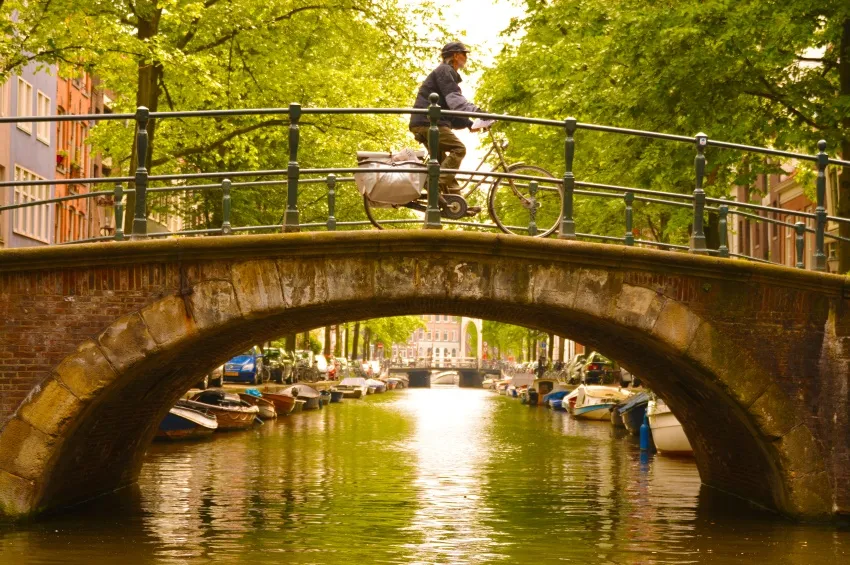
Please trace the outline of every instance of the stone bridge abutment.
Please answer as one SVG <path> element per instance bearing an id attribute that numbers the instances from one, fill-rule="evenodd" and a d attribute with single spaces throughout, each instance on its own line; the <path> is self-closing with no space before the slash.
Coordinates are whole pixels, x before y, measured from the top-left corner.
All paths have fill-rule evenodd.
<path id="1" fill-rule="evenodd" d="M 630 248 L 484 234 L 418 231 L 414 232 L 347 232 L 206 238 L 0 251 L 0 515 L 23 516 L 61 508 L 134 482 L 160 418 L 197 377 L 254 342 L 333 323 L 381 316 L 438 312 L 515 323 L 567 336 L 619 359 L 666 399 L 686 427 L 704 483 L 792 516 L 817 519 L 850 512 L 850 425 L 848 421 L 850 322 L 846 278 L 782 268 Z"/>

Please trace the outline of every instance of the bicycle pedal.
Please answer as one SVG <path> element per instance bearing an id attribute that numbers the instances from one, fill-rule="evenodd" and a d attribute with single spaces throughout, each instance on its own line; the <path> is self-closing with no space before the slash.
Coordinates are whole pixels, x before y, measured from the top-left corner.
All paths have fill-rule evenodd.
<path id="1" fill-rule="evenodd" d="M 472 206 L 467 208 L 466 215 L 469 216 L 474 216 L 480 213 L 482 209 L 480 206 Z"/>

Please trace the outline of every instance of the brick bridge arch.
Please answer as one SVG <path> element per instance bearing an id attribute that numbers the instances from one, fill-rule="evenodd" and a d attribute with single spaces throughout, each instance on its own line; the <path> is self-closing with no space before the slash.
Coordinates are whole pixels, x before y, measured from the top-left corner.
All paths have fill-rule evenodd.
<path id="1" fill-rule="evenodd" d="M 136 481 L 146 448 L 167 408 L 202 374 L 251 343 L 294 331 L 366 317 L 434 312 L 511 322 L 570 337 L 617 357 L 664 397 L 686 426 L 703 483 L 788 514 L 808 518 L 832 516 L 850 511 L 847 337 L 850 327 L 844 277 L 632 248 L 472 233 L 419 231 L 323 233 L 206 238 L 0 251 L 0 392 L 0 513 L 9 516 L 30 515 L 75 503 Z"/>

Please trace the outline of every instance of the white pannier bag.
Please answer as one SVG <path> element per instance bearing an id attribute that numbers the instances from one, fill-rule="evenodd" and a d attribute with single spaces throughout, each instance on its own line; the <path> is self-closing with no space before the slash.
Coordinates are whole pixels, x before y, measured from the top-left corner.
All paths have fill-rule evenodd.
<path id="1" fill-rule="evenodd" d="M 423 168 L 423 172 L 413 172 L 401 170 L 392 172 L 354 173 L 355 181 L 360 193 L 369 199 L 371 203 L 380 206 L 404 205 L 418 199 L 425 185 L 427 176 L 422 161 L 425 151 L 416 151 L 412 149 L 404 149 L 396 153 L 380 152 L 357 152 L 358 167 L 362 169 L 379 168 L 411 168 L 418 167 Z"/>

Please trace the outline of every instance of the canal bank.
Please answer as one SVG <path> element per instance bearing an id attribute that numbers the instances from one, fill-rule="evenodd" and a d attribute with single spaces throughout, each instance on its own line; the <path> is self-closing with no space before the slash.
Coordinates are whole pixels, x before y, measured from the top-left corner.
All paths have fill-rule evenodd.
<path id="1" fill-rule="evenodd" d="M 576 421 L 550 409 L 533 409 L 483 390 L 435 387 L 397 391 L 273 421 L 242 433 L 220 434 L 208 442 L 155 444 L 149 451 L 138 486 L 66 515 L 0 530 L 0 560 L 11 563 L 89 562 L 156 563 L 556 563 L 846 563 L 850 549 L 850 533 L 832 527 L 793 524 L 702 489 L 693 460 L 642 456 L 636 442 L 605 423 Z"/>

